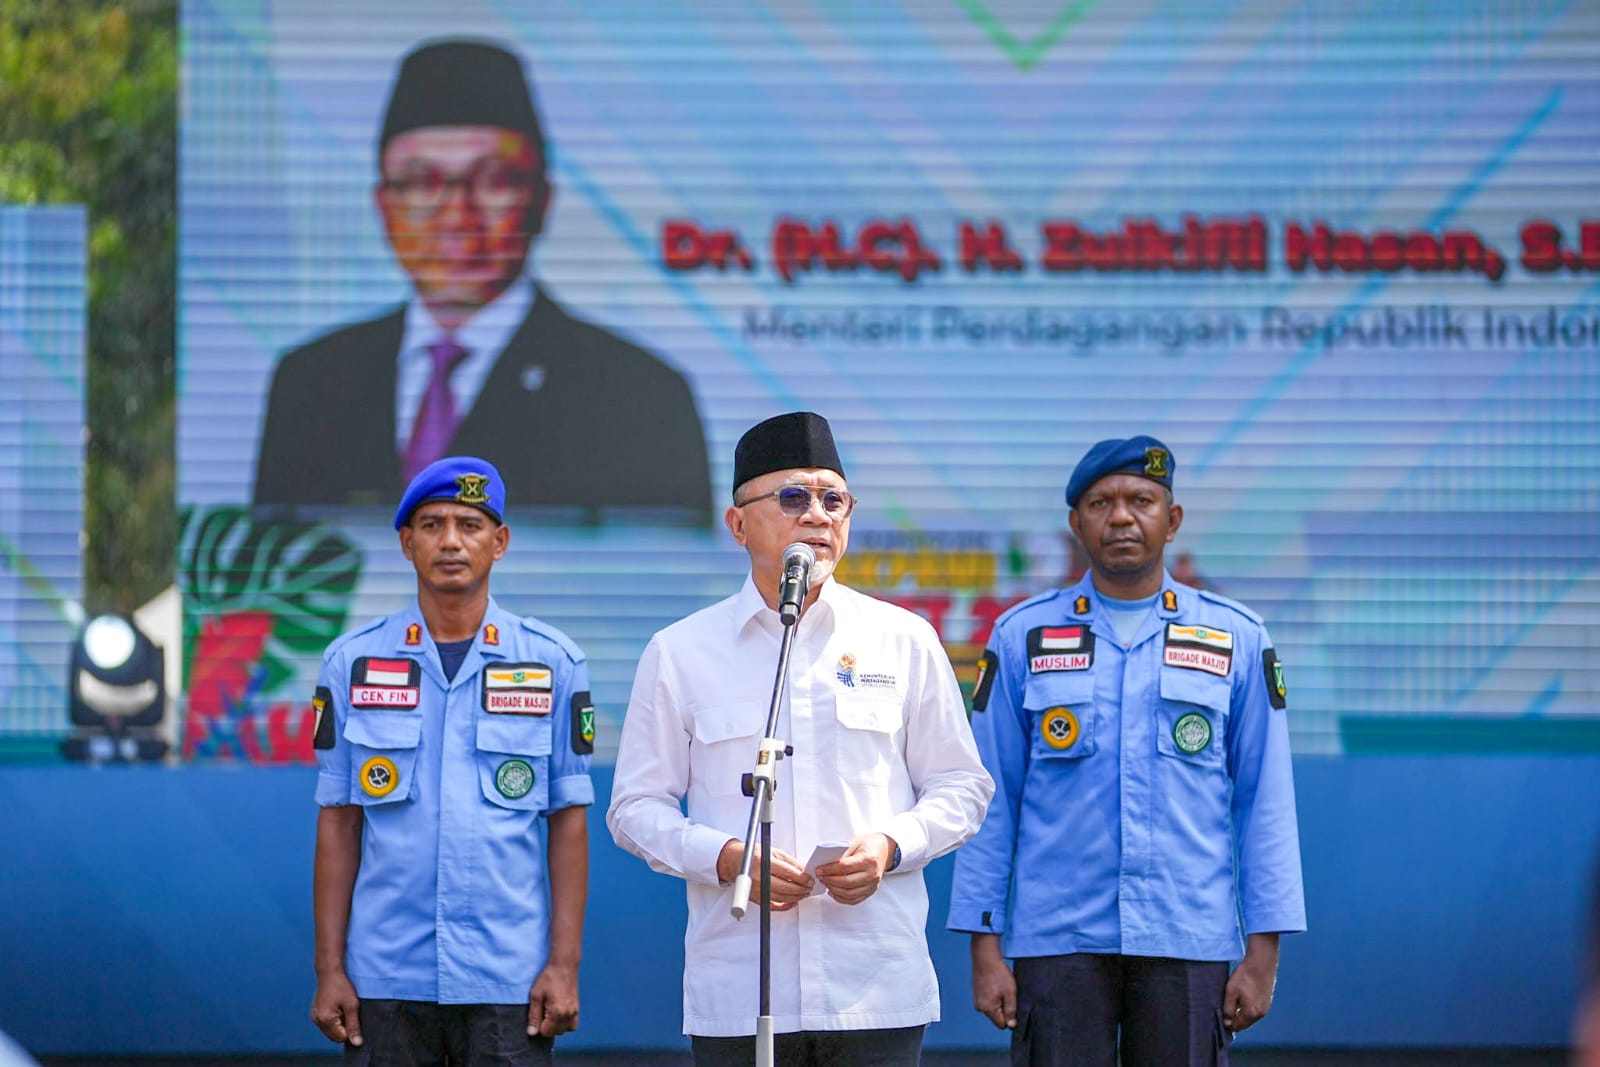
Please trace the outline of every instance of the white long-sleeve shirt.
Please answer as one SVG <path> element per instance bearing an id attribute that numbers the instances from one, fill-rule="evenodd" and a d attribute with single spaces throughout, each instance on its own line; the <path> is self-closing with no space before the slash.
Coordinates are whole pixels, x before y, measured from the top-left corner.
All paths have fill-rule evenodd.
<path id="1" fill-rule="evenodd" d="M 848 907 L 820 894 L 772 917 L 772 1010 L 776 1032 L 907 1027 L 939 1019 L 938 989 L 924 934 L 928 901 L 920 868 L 976 833 L 995 787 L 980 763 L 952 668 L 932 627 L 921 617 L 828 580 L 798 624 L 789 669 L 789 698 L 780 715 L 777 733 L 795 752 L 778 763 L 773 845 L 805 862 L 816 844 L 876 831 L 890 836 L 901 848 L 901 864 L 864 903 Z M 783 627 L 748 578 L 740 592 L 657 633 L 640 659 L 622 735 L 607 823 L 618 845 L 689 884 L 683 1032 L 708 1037 L 753 1035 L 758 1007 L 758 919 L 753 908 L 742 923 L 730 917 L 732 888 L 719 885 L 715 861 L 729 838 L 742 840 L 751 808 L 740 787 L 742 774 L 753 769 L 770 699 Z"/>

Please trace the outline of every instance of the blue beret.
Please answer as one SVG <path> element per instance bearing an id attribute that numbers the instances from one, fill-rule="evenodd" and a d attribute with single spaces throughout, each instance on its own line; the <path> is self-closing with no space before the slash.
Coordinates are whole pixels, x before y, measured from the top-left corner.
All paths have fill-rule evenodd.
<path id="1" fill-rule="evenodd" d="M 500 524 L 505 506 L 505 487 L 499 472 L 492 464 L 480 458 L 468 456 L 452 456 L 439 459 L 426 467 L 414 477 L 407 487 L 395 514 L 394 526 L 397 531 L 405 526 L 413 512 L 423 503 L 443 501 L 477 507 Z"/>
<path id="2" fill-rule="evenodd" d="M 1147 478 L 1171 489 L 1175 464 L 1171 451 L 1160 441 L 1145 434 L 1125 439 L 1110 439 L 1099 442 L 1089 449 L 1074 470 L 1066 487 L 1065 497 L 1068 507 L 1074 507 L 1083 493 L 1101 478 L 1114 473 L 1130 473 Z"/>

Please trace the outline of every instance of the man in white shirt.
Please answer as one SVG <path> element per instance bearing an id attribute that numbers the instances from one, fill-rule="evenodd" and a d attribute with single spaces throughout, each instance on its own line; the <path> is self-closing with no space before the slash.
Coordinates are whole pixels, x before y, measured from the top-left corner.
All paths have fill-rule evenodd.
<path id="1" fill-rule="evenodd" d="M 763 734 L 782 632 L 777 610 L 784 547 L 798 541 L 811 545 L 817 557 L 795 638 L 777 734 L 794 748 L 778 765 L 773 843 L 772 1008 L 779 1064 L 916 1065 L 924 1026 L 939 1017 L 938 985 L 925 940 L 927 901 L 921 868 L 975 834 L 995 787 L 979 761 L 951 665 L 932 627 L 920 617 L 829 580 L 847 546 L 852 498 L 826 419 L 801 411 L 769 419 L 746 432 L 735 450 L 734 500 L 724 523 L 750 556 L 751 573 L 738 593 L 656 634 L 641 657 L 622 734 L 608 823 L 618 845 L 689 884 L 683 1022 L 699 1066 L 752 1063 L 758 1002 L 758 923 L 734 921 L 729 911 L 751 805 L 740 789 Z M 843 858 L 816 869 L 819 894 L 803 866 L 819 842 L 849 842 Z"/>

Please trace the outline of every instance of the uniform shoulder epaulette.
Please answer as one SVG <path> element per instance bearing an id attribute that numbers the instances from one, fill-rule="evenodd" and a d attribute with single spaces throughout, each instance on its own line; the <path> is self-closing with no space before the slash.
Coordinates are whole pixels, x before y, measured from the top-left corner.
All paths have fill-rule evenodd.
<path id="1" fill-rule="evenodd" d="M 1200 589 L 1195 591 L 1202 598 L 1230 609 L 1243 616 L 1258 625 L 1265 626 L 1264 619 L 1254 611 L 1241 603 L 1211 591 Z"/>
<path id="2" fill-rule="evenodd" d="M 378 616 L 355 628 L 346 631 L 329 644 L 325 652 L 325 658 L 334 654 L 345 645 L 355 639 L 382 627 L 388 620 L 390 616 Z"/>
<path id="3" fill-rule="evenodd" d="M 1058 588 L 1046 590 L 1031 596 L 1009 608 L 996 618 L 995 626 L 999 626 L 1007 621 L 1013 616 L 1031 608 L 1051 601 L 1065 594 L 1067 590 Z"/>
<path id="4" fill-rule="evenodd" d="M 524 630 L 553 643 L 560 647 L 573 663 L 578 663 L 586 657 L 577 644 L 561 630 L 532 616 L 520 616 L 519 621 Z"/>

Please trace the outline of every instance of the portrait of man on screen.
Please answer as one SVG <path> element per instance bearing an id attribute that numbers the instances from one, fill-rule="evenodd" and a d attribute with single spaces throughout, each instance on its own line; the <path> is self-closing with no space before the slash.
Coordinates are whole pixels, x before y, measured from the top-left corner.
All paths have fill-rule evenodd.
<path id="1" fill-rule="evenodd" d="M 424 41 L 400 62 L 379 132 L 374 203 L 390 250 L 411 284 L 406 302 L 354 323 L 337 326 L 282 356 L 273 375 L 256 467 L 253 500 L 257 508 L 359 506 L 389 501 L 415 473 L 444 454 L 467 452 L 491 459 L 526 505 L 570 511 L 580 521 L 643 508 L 656 520 L 709 523 L 711 500 L 704 434 L 689 383 L 678 370 L 639 346 L 569 313 L 530 271 L 530 259 L 554 199 L 549 150 L 521 59 L 499 43 L 471 38 Z"/>

